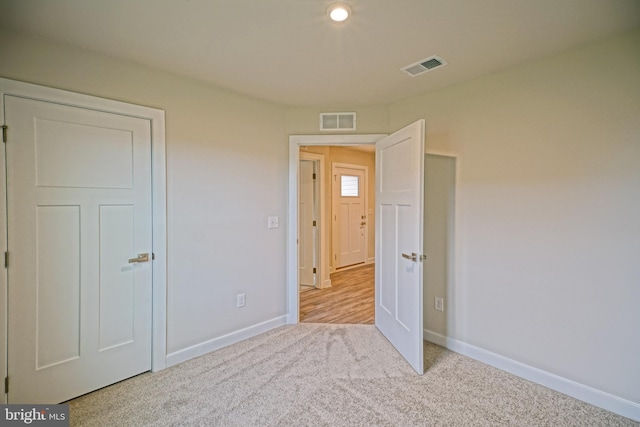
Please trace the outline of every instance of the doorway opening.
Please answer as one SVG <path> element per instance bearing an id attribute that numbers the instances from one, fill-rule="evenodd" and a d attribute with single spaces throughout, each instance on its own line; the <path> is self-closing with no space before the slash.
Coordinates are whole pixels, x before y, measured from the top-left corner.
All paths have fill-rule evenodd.
<path id="1" fill-rule="evenodd" d="M 304 145 L 299 148 L 298 191 L 298 242 L 299 322 L 369 324 L 374 324 L 375 250 L 375 146 Z"/>
<path id="2" fill-rule="evenodd" d="M 288 291 L 290 322 L 343 323 L 374 323 L 375 243 L 375 221 L 373 216 L 375 195 L 375 142 L 386 135 L 319 135 L 315 136 L 290 136 L 290 163 L 298 168 L 291 177 L 297 184 L 296 193 L 298 200 L 292 201 L 298 209 L 291 213 L 290 231 L 295 231 L 291 255 L 298 259 L 297 277 L 292 277 L 297 289 L 293 292 Z M 338 246 L 333 244 L 335 223 L 339 221 L 338 215 L 332 212 L 333 201 L 332 193 L 333 181 L 338 179 L 332 171 L 337 167 L 352 165 L 363 172 L 359 175 L 346 172 L 346 176 L 358 176 L 358 188 L 351 178 L 351 189 L 345 188 L 348 194 L 356 193 L 368 204 L 358 207 L 358 222 L 353 237 L 360 245 L 356 252 L 359 257 L 357 261 L 339 265 L 336 261 Z M 313 259 L 312 254 L 316 254 L 315 282 L 314 286 L 304 286 L 311 276 L 307 275 L 306 281 L 302 275 L 302 267 L 310 264 L 302 258 Z M 310 204 L 313 191 L 317 191 L 315 201 L 315 219 Z M 304 230 L 303 223 L 309 224 L 315 221 L 316 227 Z M 308 177 L 316 173 L 316 183 L 309 183 Z M 315 161 L 315 169 L 310 165 L 309 161 Z M 348 214 L 348 206 L 342 210 Z"/>

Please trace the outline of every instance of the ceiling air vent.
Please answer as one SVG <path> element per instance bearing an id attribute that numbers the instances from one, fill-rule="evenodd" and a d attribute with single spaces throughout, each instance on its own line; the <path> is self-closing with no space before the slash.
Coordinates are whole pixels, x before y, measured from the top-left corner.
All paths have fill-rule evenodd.
<path id="1" fill-rule="evenodd" d="M 437 56 L 432 56 L 415 63 L 400 69 L 413 77 L 417 76 L 447 64 L 443 59 Z"/>
<path id="2" fill-rule="evenodd" d="M 356 130 L 356 112 L 338 112 L 336 113 L 320 113 L 320 131 L 335 131 Z"/>

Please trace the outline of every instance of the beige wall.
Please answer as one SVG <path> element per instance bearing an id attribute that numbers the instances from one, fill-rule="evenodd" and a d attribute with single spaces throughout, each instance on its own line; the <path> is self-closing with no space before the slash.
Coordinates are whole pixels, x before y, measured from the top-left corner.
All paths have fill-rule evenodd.
<path id="1" fill-rule="evenodd" d="M 325 227 L 325 237 L 327 244 L 325 250 L 325 255 L 329 261 L 331 269 L 333 272 L 332 231 L 332 223 L 331 219 L 332 199 L 331 195 L 332 181 L 332 163 L 346 163 L 368 167 L 368 179 L 367 186 L 368 190 L 367 199 L 367 229 L 368 237 L 367 254 L 368 262 L 372 262 L 375 255 L 375 153 L 366 152 L 359 150 L 349 148 L 333 146 L 309 146 L 307 147 L 301 147 L 301 152 L 306 152 L 320 154 L 324 155 L 324 160 L 325 170 L 323 170 L 325 194 L 325 218 L 327 218 L 327 227 Z"/>
<path id="2" fill-rule="evenodd" d="M 640 219 L 640 30 L 621 36 L 395 104 L 390 107 L 390 127 L 395 130 L 419 118 L 427 118 L 426 150 L 457 156 L 455 285 L 450 291 L 446 333 L 450 337 L 640 404 L 640 340 L 636 325 L 640 325 Z"/>
<path id="3" fill-rule="evenodd" d="M 284 108 L 179 77 L 57 44 L 18 36 L 10 33 L 0 33 L 0 76 L 157 108 L 166 110 L 167 179 L 168 223 L 168 286 L 167 351 L 171 354 L 245 328 L 285 315 L 285 247 L 288 156 L 284 123 Z M 277 214 L 281 219 L 280 229 L 267 229 L 267 218 Z M 235 308 L 235 295 L 241 292 L 246 293 L 246 308 Z"/>

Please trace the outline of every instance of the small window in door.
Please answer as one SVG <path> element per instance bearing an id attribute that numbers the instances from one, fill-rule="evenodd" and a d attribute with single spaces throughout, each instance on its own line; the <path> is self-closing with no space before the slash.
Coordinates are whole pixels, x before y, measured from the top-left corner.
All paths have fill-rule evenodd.
<path id="1" fill-rule="evenodd" d="M 359 197 L 359 176 L 341 175 L 341 197 Z"/>

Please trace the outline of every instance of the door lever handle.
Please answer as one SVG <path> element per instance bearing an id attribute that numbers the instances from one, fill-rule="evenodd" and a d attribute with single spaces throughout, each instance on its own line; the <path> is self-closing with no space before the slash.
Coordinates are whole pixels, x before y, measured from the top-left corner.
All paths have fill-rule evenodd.
<path id="1" fill-rule="evenodd" d="M 128 260 L 129 263 L 139 263 L 148 262 L 149 260 L 149 254 L 147 253 L 142 253 L 144 254 L 139 254 L 138 257 L 134 258 Z"/>
<path id="2" fill-rule="evenodd" d="M 410 260 L 414 262 L 418 261 L 417 260 L 417 254 L 415 253 L 413 253 L 410 255 L 403 253 L 402 252 L 402 257 Z"/>

